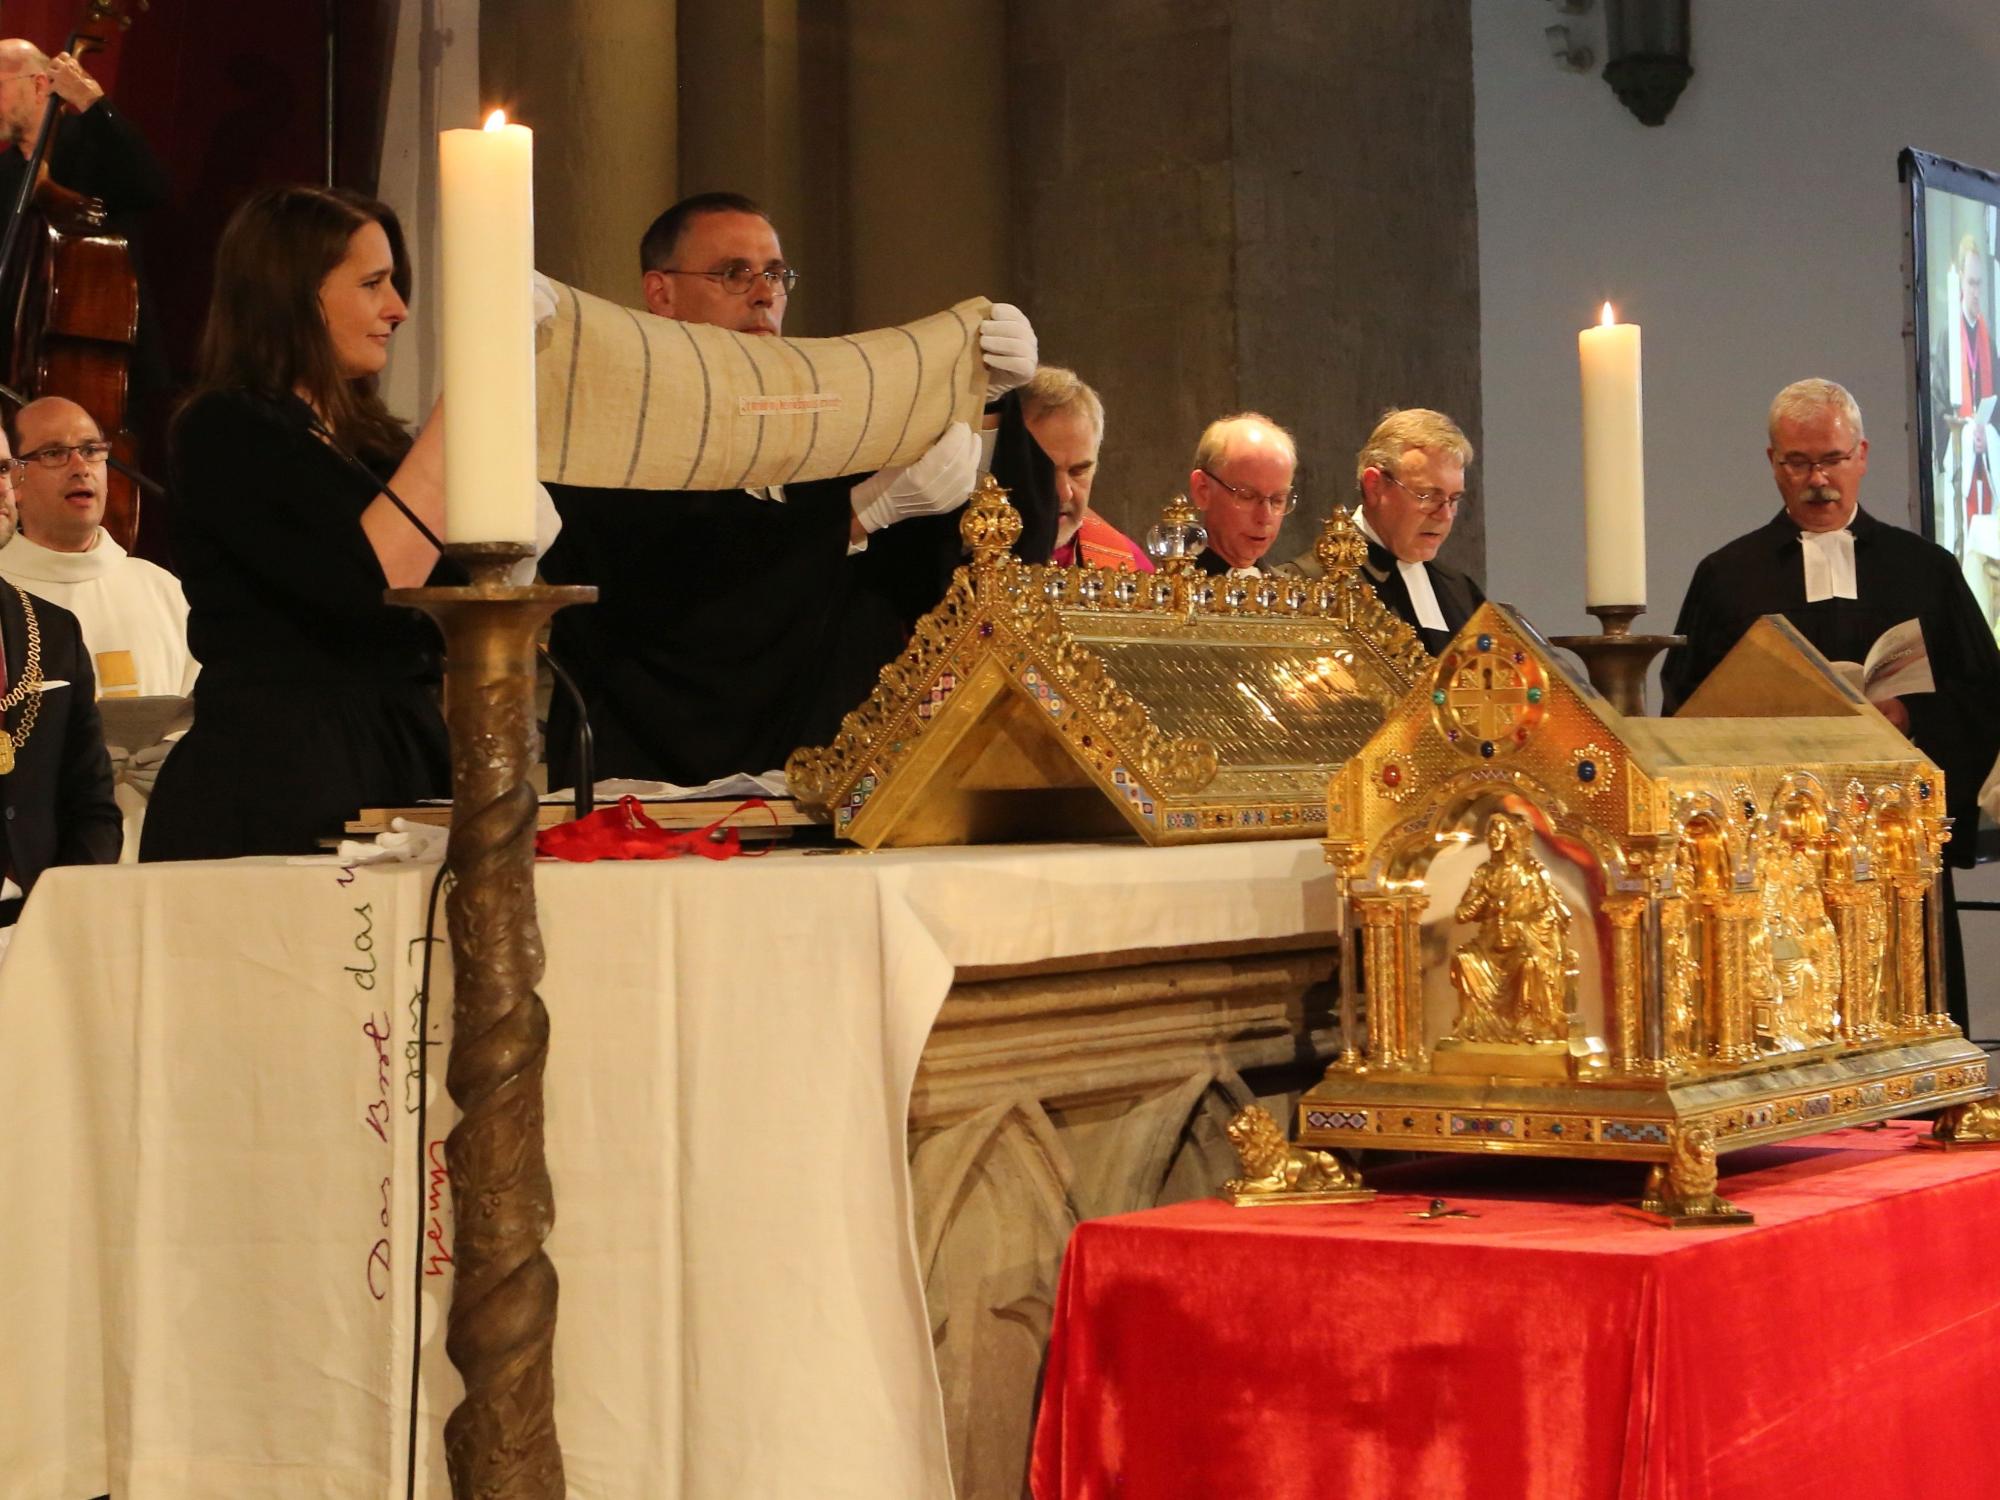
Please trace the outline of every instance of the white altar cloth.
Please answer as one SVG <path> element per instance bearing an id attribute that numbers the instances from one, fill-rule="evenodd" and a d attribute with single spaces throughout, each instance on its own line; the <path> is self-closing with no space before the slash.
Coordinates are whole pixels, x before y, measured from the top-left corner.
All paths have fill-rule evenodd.
<path id="1" fill-rule="evenodd" d="M 911 1219 L 904 1127 L 924 1040 L 958 967 L 1333 931 L 1336 900 L 1317 843 L 1302 841 L 1168 849 L 1057 846 L 772 856 L 723 863 L 541 865 L 536 883 L 550 963 L 542 991 L 553 1019 L 546 1122 L 558 1221 L 547 1247 L 560 1277 L 556 1414 L 572 1497 L 631 1500 L 949 1496 L 945 1435 Z M 12 1108 L 0 1155 L 9 1232 L 0 1251 L 0 1500 L 383 1500 L 404 1495 L 415 1278 L 425 1287 L 417 1494 L 446 1497 L 439 1432 L 460 1388 L 441 1348 L 451 1226 L 439 1146 L 455 1115 L 442 1092 L 444 1048 L 434 1048 L 427 1141 L 439 1170 L 420 1170 L 414 1094 L 415 997 L 431 868 L 247 861 L 51 870 L 36 890 L 0 972 L 0 1086 Z M 449 961 L 440 943 L 429 1037 L 448 1040 Z"/>

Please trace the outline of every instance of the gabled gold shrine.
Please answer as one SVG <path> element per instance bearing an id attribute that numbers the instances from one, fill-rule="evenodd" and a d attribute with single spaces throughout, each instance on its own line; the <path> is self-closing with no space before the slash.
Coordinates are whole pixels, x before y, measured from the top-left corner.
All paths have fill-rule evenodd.
<path id="1" fill-rule="evenodd" d="M 1976 1099 L 1989 1093 L 1987 1060 L 1944 1015 L 1938 871 L 1948 833 L 1942 775 L 1779 617 L 1759 620 L 1676 718 L 1624 718 L 1509 607 L 1485 604 L 1360 752 L 1331 777 L 1326 848 L 1339 873 L 1365 996 L 1346 986 L 1343 1054 L 1298 1105 L 1301 1145 L 1636 1159 L 1657 1164 L 1643 1205 L 1674 1222 L 1730 1222 L 1739 1217 L 1716 1194 L 1716 1153 Z"/>
<path id="2" fill-rule="evenodd" d="M 1367 740 L 1430 660 L 1412 630 L 1384 607 L 1360 574 L 1366 542 L 1338 508 L 1317 546 L 1321 579 L 1207 577 L 1188 556 L 1169 560 L 1158 574 L 1023 565 L 1008 552 L 1022 525 L 1002 488 L 985 476 L 960 525 L 972 557 L 830 746 L 796 752 L 786 768 L 791 789 L 805 809 L 832 820 L 836 834 L 868 847 L 1082 837 L 1134 832 L 1152 844 L 1318 835 L 1324 830 L 1326 776 Z M 1184 499 L 1167 524 L 1193 523 Z"/>

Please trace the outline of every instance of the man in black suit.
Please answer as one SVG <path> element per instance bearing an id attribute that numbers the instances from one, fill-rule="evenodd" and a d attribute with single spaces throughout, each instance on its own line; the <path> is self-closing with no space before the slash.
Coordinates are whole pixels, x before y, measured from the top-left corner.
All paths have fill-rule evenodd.
<path id="1" fill-rule="evenodd" d="M 0 831 L 6 867 L 0 882 L 0 927 L 11 926 L 41 873 L 52 865 L 116 862 L 122 848 L 122 817 L 114 798 L 112 773 L 96 705 L 94 672 L 76 619 L 69 611 L 0 583 L 0 660 L 4 660 L 5 680 L 0 686 Z M 0 547 L 12 540 L 17 523 L 13 485 L 22 471 L 0 435 Z"/>
<path id="2" fill-rule="evenodd" d="M 544 580 L 597 586 L 597 604 L 563 611 L 551 629 L 551 650 L 577 681 L 594 734 L 596 775 L 700 784 L 727 774 L 781 769 L 791 750 L 832 740 L 845 714 L 867 697 L 883 665 L 901 651 L 914 620 L 940 601 L 964 552 L 957 525 L 982 457 L 981 438 L 959 423 L 911 465 L 877 474 L 801 482 L 759 491 L 647 492 L 550 485 L 564 529 L 540 564 Z M 785 262 L 775 226 L 753 200 L 715 192 L 685 199 L 659 216 L 640 244 L 641 292 L 649 312 L 748 334 L 779 335 L 796 271 Z M 1033 331 L 1019 311 L 998 304 L 979 334 L 994 419 L 991 468 L 1024 518 L 1016 555 L 1044 562 L 1053 546 L 1058 517 L 1051 463 L 1027 431 L 1014 391 L 1036 368 Z M 559 693 L 551 703 L 548 743 L 551 786 L 572 785 L 576 772 L 574 707 Z"/>
<path id="3" fill-rule="evenodd" d="M 1434 560 L 1468 498 L 1464 473 L 1474 456 L 1472 445 L 1451 418 L 1430 409 L 1412 408 L 1386 412 L 1357 457 L 1357 481 L 1362 497 L 1356 521 L 1369 543 L 1365 575 L 1386 607 L 1415 629 L 1427 650 L 1437 655 L 1486 596 L 1468 575 Z"/>

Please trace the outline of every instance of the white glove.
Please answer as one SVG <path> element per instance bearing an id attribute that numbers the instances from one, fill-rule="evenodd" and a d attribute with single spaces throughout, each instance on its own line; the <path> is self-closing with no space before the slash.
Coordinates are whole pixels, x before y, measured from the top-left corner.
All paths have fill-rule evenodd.
<path id="1" fill-rule="evenodd" d="M 1038 342 L 1031 324 L 1019 308 L 1007 303 L 993 303 L 988 318 L 981 323 L 979 333 L 980 350 L 989 375 L 986 398 L 989 402 L 1026 383 L 1033 377 L 1038 364 Z"/>
<path id="2" fill-rule="evenodd" d="M 338 858 L 342 863 L 355 865 L 399 862 L 426 863 L 444 859 L 449 830 L 438 826 L 411 822 L 401 817 L 391 818 L 390 830 L 377 835 L 374 841 L 342 840 L 338 847 Z"/>
<path id="3" fill-rule="evenodd" d="M 871 533 L 900 520 L 949 512 L 966 502 L 975 483 L 981 450 L 979 438 L 964 422 L 953 423 L 927 452 L 907 466 L 881 470 L 853 487 L 850 503 L 864 531 Z"/>
<path id="4" fill-rule="evenodd" d="M 176 738 L 165 740 L 134 753 L 127 760 L 118 779 L 150 799 L 160 767 L 177 742 Z"/>
<path id="5" fill-rule="evenodd" d="M 555 283 L 538 270 L 533 275 L 533 301 L 535 326 L 539 329 L 556 317 L 559 305 Z"/>

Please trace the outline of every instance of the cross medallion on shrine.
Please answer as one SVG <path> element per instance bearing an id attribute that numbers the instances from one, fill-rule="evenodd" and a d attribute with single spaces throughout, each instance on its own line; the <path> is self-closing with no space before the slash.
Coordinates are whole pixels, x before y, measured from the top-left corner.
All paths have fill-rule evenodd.
<path id="1" fill-rule="evenodd" d="M 1473 649 L 1450 651 L 1439 665 L 1432 695 L 1437 724 L 1448 740 L 1466 753 L 1488 758 L 1510 751 L 1525 742 L 1540 715 L 1547 688 L 1539 664 L 1525 650 L 1482 633 L 1473 643 Z"/>

